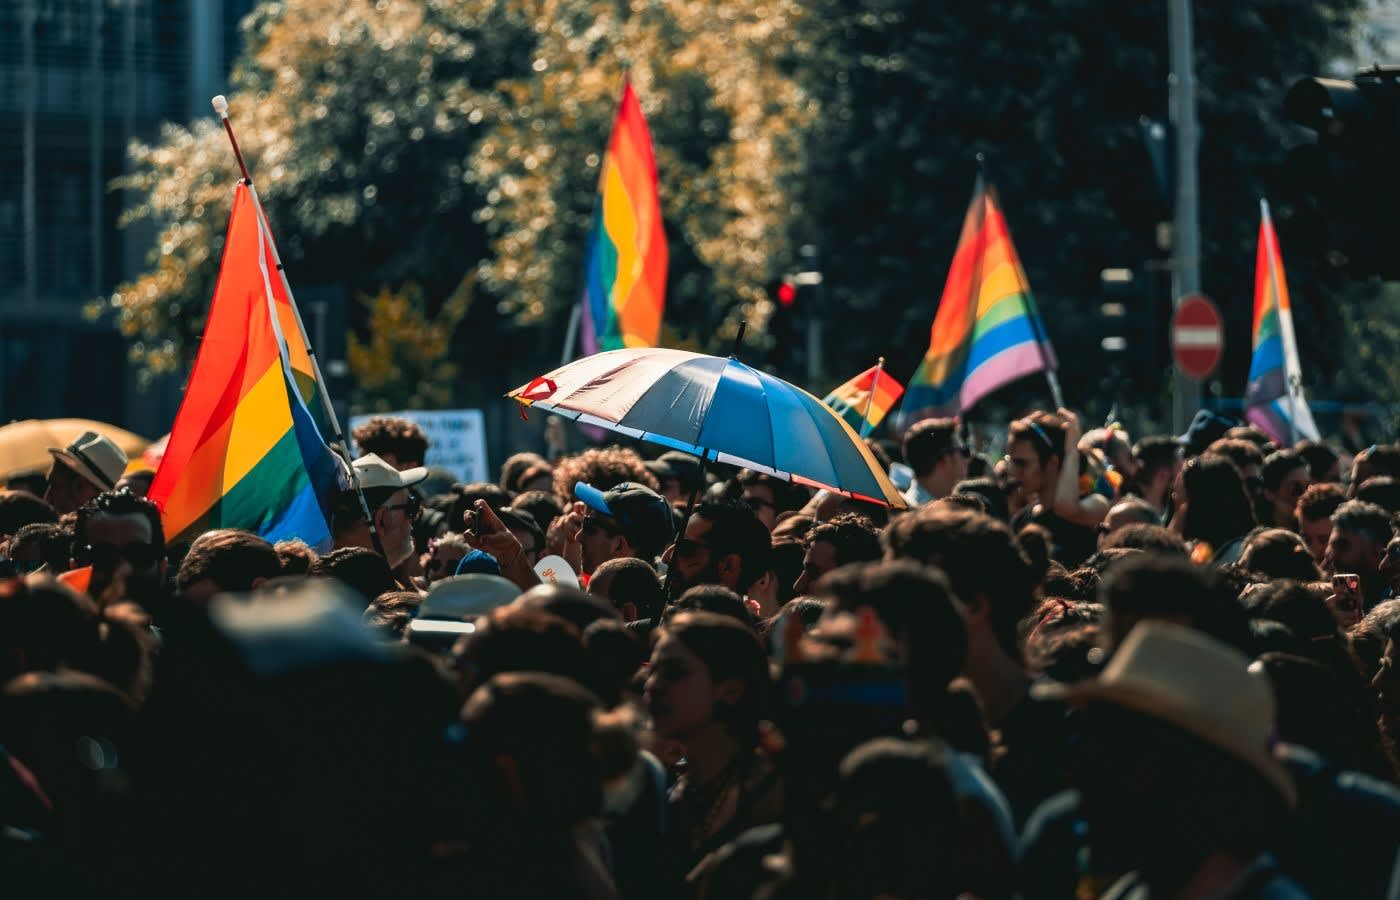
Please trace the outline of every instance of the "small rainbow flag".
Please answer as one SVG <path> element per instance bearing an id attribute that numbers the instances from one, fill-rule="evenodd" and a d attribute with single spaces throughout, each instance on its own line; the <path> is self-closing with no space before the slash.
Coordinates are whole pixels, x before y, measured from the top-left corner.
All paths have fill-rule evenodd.
<path id="1" fill-rule="evenodd" d="M 954 416 L 974 406 L 981 398 L 1009 382 L 1038 371 L 1054 372 L 1056 362 L 993 189 L 979 175 L 932 328 L 930 345 L 908 387 L 901 410 L 904 420 L 933 415 Z"/>
<path id="2" fill-rule="evenodd" d="M 165 533 L 171 543 L 190 540 L 206 530 L 223 527 L 246 529 L 272 541 L 298 537 L 316 548 L 330 547 L 330 504 L 344 483 L 343 468 L 324 441 L 307 404 L 314 403 L 318 387 L 297 311 L 279 268 L 270 233 L 255 193 L 245 182 L 237 186 L 209 315 L 193 371 L 149 495 L 161 509 Z"/>
<path id="3" fill-rule="evenodd" d="M 625 82 L 622 98 L 602 165 L 593 221 L 585 253 L 585 287 L 581 298 L 584 352 L 590 355 L 601 350 L 657 346 L 664 308 L 668 252 L 658 195 L 658 183 L 651 137 L 630 79 Z"/>
<path id="4" fill-rule="evenodd" d="M 863 437 L 867 436 L 883 419 L 904 392 L 904 386 L 883 371 L 884 359 L 878 363 L 836 388 L 823 399 L 823 403 L 832 408 L 846 420 L 849 425 Z"/>
<path id="5" fill-rule="evenodd" d="M 1247 419 L 1267 432 L 1281 445 L 1290 446 L 1300 438 L 1318 440 L 1320 436 L 1304 395 L 1291 312 L 1291 305 L 1282 262 L 1267 202 L 1261 199 L 1261 221 L 1256 259 L 1256 278 L 1253 323 L 1253 352 L 1245 400 Z"/>

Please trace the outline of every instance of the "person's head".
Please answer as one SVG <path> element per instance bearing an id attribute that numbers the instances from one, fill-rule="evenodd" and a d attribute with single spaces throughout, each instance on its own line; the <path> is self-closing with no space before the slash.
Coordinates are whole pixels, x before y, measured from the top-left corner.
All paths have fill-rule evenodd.
<path id="1" fill-rule="evenodd" d="M 1325 599 L 1308 584 L 1287 580 L 1278 580 L 1265 584 L 1261 584 L 1245 593 L 1242 601 L 1249 615 L 1257 619 L 1268 619 L 1285 625 L 1297 641 L 1297 652 L 1326 664 L 1337 660 L 1342 641 L 1338 619 Z"/>
<path id="2" fill-rule="evenodd" d="M 53 671 L 65 666 L 81 665 L 84 660 L 90 658 L 100 639 L 98 607 L 89 597 L 75 593 L 54 580 L 41 577 L 31 579 L 0 579 L 0 685 L 27 670 Z"/>
<path id="3" fill-rule="evenodd" d="M 150 469 L 141 469 L 126 474 L 118 480 L 115 489 L 128 491 L 137 496 L 145 497 L 154 481 L 155 471 Z"/>
<path id="4" fill-rule="evenodd" d="M 1307 461 L 1296 451 L 1286 449 L 1276 451 L 1265 458 L 1261 471 L 1262 481 L 1262 502 L 1259 507 L 1261 521 L 1268 515 L 1267 523 L 1282 527 L 1292 527 L 1294 520 L 1294 509 L 1311 482 Z"/>
<path id="5" fill-rule="evenodd" d="M 906 431 L 903 444 L 903 454 L 906 462 L 914 471 L 916 478 L 937 497 L 952 492 L 953 486 L 967 477 L 969 452 L 959 436 L 959 421 L 953 418 L 935 418 L 916 422 Z"/>
<path id="6" fill-rule="evenodd" d="M 1246 539 L 1239 561 L 1239 566 L 1243 569 L 1273 578 L 1284 578 L 1302 581 L 1318 581 L 1321 577 L 1321 573 L 1300 536 L 1284 528 L 1263 528 L 1251 533 Z"/>
<path id="7" fill-rule="evenodd" d="M 1183 557 L 1187 555 L 1185 544 L 1181 537 L 1164 526 L 1152 524 L 1130 524 L 1116 530 L 1100 544 L 1100 550 L 1123 549 L 1133 549 L 1148 552 Z"/>
<path id="8" fill-rule="evenodd" d="M 1139 495 L 1152 498 L 1154 502 L 1161 502 L 1174 483 L 1182 461 L 1182 449 L 1178 440 L 1165 436 L 1150 436 L 1140 440 L 1133 446 L 1133 456 L 1135 467 L 1134 484 Z"/>
<path id="9" fill-rule="evenodd" d="M 36 496 L 25 491 L 15 490 L 0 490 L 0 538 L 7 537 L 15 534 L 22 528 L 31 524 L 52 524 L 58 522 L 58 516 L 50 505 Z"/>
<path id="10" fill-rule="evenodd" d="M 1393 534 L 1390 515 L 1380 506 L 1353 499 L 1339 506 L 1332 518 L 1333 528 L 1323 562 L 1323 569 L 1327 574 L 1354 573 L 1360 576 L 1363 594 L 1369 606 L 1379 601 L 1383 583 L 1379 569 L 1385 549 Z"/>
<path id="11" fill-rule="evenodd" d="M 1098 545 L 1102 548 L 1106 540 L 1119 530 L 1129 525 L 1143 524 L 1148 525 L 1160 525 L 1161 519 L 1157 511 L 1150 503 L 1137 497 L 1127 497 L 1114 504 L 1098 527 Z"/>
<path id="12" fill-rule="evenodd" d="M 338 494 L 333 509 L 332 529 L 335 548 L 357 547 L 374 550 L 374 543 L 363 509 L 367 505 L 382 550 L 390 568 L 396 568 L 414 553 L 413 524 L 421 508 L 420 501 L 410 488 L 427 477 L 427 469 L 421 468 L 398 470 L 376 454 L 370 453 L 354 461 L 355 474 L 360 490 L 353 487 Z"/>
<path id="13" fill-rule="evenodd" d="M 683 741 L 717 730 L 725 732 L 744 748 L 753 747 L 770 692 L 766 654 L 753 629 L 730 617 L 706 612 L 688 612 L 675 616 L 659 631 L 646 678 L 645 698 L 655 731 L 662 737 Z"/>
<path id="14" fill-rule="evenodd" d="M 1334 483 L 1320 483 L 1309 486 L 1297 502 L 1294 513 L 1299 532 L 1315 562 L 1321 563 L 1325 556 L 1327 544 L 1332 532 L 1331 517 L 1345 500 L 1345 495 L 1340 486 Z"/>
<path id="15" fill-rule="evenodd" d="M 879 533 L 868 520 L 853 514 L 846 514 L 815 526 L 806 536 L 803 568 L 793 585 L 793 593 L 798 595 L 812 593 L 815 586 L 824 576 L 837 568 L 851 563 L 877 561 L 883 554 Z"/>
<path id="16" fill-rule="evenodd" d="M 1206 449 L 1206 455 L 1222 456 L 1231 460 L 1239 470 L 1252 499 L 1260 495 L 1262 488 L 1262 469 L 1264 457 L 1258 446 L 1251 441 L 1226 437 L 1213 443 Z"/>
<path id="17" fill-rule="evenodd" d="M 127 597 L 137 601 L 157 595 L 165 569 L 165 538 L 158 508 L 150 501 L 124 492 L 108 491 L 99 494 L 78 509 L 73 540 L 73 560 L 79 566 L 92 566 L 89 594 L 97 599 L 118 577 L 125 580 Z"/>
<path id="18" fill-rule="evenodd" d="M 475 631 L 459 638 L 453 651 L 456 666 L 462 670 L 468 689 L 507 672 L 544 672 L 570 679 L 582 685 L 587 681 L 588 664 L 581 636 L 583 629 L 562 617 L 541 609 L 513 603 L 493 610 L 488 615 L 477 619 Z"/>
<path id="19" fill-rule="evenodd" d="M 1318 441 L 1305 440 L 1298 442 L 1295 448 L 1308 464 L 1310 481 L 1314 483 L 1340 483 L 1340 456 L 1325 443 Z"/>
<path id="20" fill-rule="evenodd" d="M 1083 434 L 1079 443 L 1079 450 L 1087 452 L 1096 451 L 1101 454 L 1105 462 L 1121 474 L 1125 481 L 1131 481 L 1135 476 L 1137 466 L 1131 443 L 1127 434 L 1116 425 L 1108 427 L 1091 429 Z"/>
<path id="21" fill-rule="evenodd" d="M 755 617 L 751 606 L 739 594 L 728 588 L 718 584 L 702 584 L 690 588 L 666 608 L 661 620 L 664 625 L 678 615 L 687 612 L 707 612 L 729 617 L 749 627 L 756 626 Z"/>
<path id="22" fill-rule="evenodd" d="M 1215 570 L 1193 565 L 1185 559 L 1142 553 L 1121 561 L 1107 571 L 1100 585 L 1099 598 L 1105 609 L 1104 649 L 1112 652 L 1140 622 L 1145 620 L 1164 621 L 1193 628 L 1247 653 L 1251 645 L 1247 614 Z"/>
<path id="23" fill-rule="evenodd" d="M 300 539 L 289 539 L 276 542 L 273 546 L 281 564 L 280 576 L 284 577 L 307 576 L 319 557 L 313 548 Z"/>
<path id="24" fill-rule="evenodd" d="M 1373 503 L 1385 509 L 1393 515 L 1400 511 L 1400 479 L 1390 476 L 1373 476 L 1365 481 L 1357 490 L 1356 499 L 1366 502 Z"/>
<path id="25" fill-rule="evenodd" d="M 334 578 L 354 590 L 365 603 L 382 594 L 400 589 L 385 558 L 371 550 L 358 547 L 342 547 L 320 556 L 310 572 L 312 576 Z"/>
<path id="26" fill-rule="evenodd" d="M 422 595 L 414 591 L 391 591 L 380 595 L 372 600 L 362 613 L 362 622 L 387 640 L 397 642 L 402 638 L 410 623 L 415 617 L 422 602 Z"/>
<path id="27" fill-rule="evenodd" d="M 967 511 L 931 509 L 908 513 L 898 518 L 885 532 L 886 559 L 908 559 L 943 570 L 967 613 L 971 654 L 988 653 L 993 645 L 1018 665 L 1022 658 L 1016 627 L 1032 607 L 1035 583 L 1031 565 L 1008 526 L 989 517 Z"/>
<path id="28" fill-rule="evenodd" d="M 37 523 L 23 526 L 8 540 L 4 554 L 15 564 L 17 574 L 25 574 L 44 566 L 50 574 L 57 575 L 68 570 L 72 555 L 72 533 L 58 525 Z"/>
<path id="29" fill-rule="evenodd" d="M 403 471 L 423 466 L 429 445 L 426 435 L 417 423 L 400 417 L 375 416 L 353 429 L 352 437 L 361 455 L 375 454 L 390 467 Z"/>
<path id="30" fill-rule="evenodd" d="M 653 619 L 660 614 L 664 599 L 661 582 L 652 566 L 643 560 L 633 557 L 625 557 L 606 561 L 595 569 L 588 585 L 588 592 L 609 601 L 627 622 L 643 619 Z"/>
<path id="31" fill-rule="evenodd" d="M 59 516 L 75 511 L 104 491 L 112 491 L 124 472 L 128 461 L 125 453 L 107 437 L 90 431 L 85 432 L 66 448 L 50 448 L 53 460 L 44 499 Z"/>
<path id="32" fill-rule="evenodd" d="M 673 572 L 670 576 L 672 596 L 678 596 L 691 587 L 702 584 L 721 584 L 741 594 L 767 571 L 771 545 L 770 535 L 751 506 L 735 499 L 701 502 L 686 524 L 684 533 L 668 552 L 667 561 Z"/>
<path id="33" fill-rule="evenodd" d="M 736 479 L 741 491 L 741 499 L 755 510 L 759 518 L 771 532 L 777 523 L 778 516 L 784 513 L 801 509 L 811 496 L 806 489 L 770 475 L 749 470 L 741 470 Z"/>
<path id="34" fill-rule="evenodd" d="M 532 452 L 520 452 L 512 455 L 501 465 L 499 486 L 513 497 L 522 492 L 535 489 L 548 489 L 552 487 L 552 468 L 544 457 Z M 528 473 L 529 481 L 525 481 Z"/>
<path id="35" fill-rule="evenodd" d="M 1204 540 L 1218 550 L 1229 541 L 1242 537 L 1257 525 L 1255 513 L 1239 469 L 1229 457 L 1209 453 L 1191 459 L 1183 466 L 1181 478 L 1187 505 L 1183 536 L 1188 540 Z"/>
<path id="36" fill-rule="evenodd" d="M 1196 413 L 1185 434 L 1177 439 L 1182 448 L 1185 457 L 1190 458 L 1204 453 L 1207 447 L 1216 441 L 1224 437 L 1229 430 L 1236 425 L 1236 421 L 1202 408 Z"/>
<path id="37" fill-rule="evenodd" d="M 1007 462 L 1011 485 L 1019 488 L 1024 495 L 1035 494 L 1053 485 L 1058 477 L 1064 454 L 1065 422 L 1059 415 L 1043 411 L 1037 411 L 1011 423 L 1007 445 Z"/>
<path id="38" fill-rule="evenodd" d="M 597 621 L 606 619 L 621 622 L 622 616 L 608 601 L 575 587 L 563 585 L 541 584 L 529 589 L 515 601 L 515 605 L 526 608 L 539 610 L 561 618 L 573 625 L 580 633 Z"/>
<path id="39" fill-rule="evenodd" d="M 564 502 L 551 491 L 534 490 L 518 494 L 510 504 L 510 508 L 529 513 L 540 527 L 547 531 L 554 520 L 565 513 Z"/>
<path id="40" fill-rule="evenodd" d="M 460 533 L 450 531 L 430 540 L 421 565 L 429 584 L 454 576 L 461 561 L 471 552 L 472 548 Z"/>
<path id="41" fill-rule="evenodd" d="M 655 491 L 658 486 L 656 479 L 646 468 L 642 459 L 635 451 L 616 446 L 592 448 L 573 456 L 566 457 L 558 461 L 554 469 L 554 492 L 563 499 L 575 497 L 575 486 L 580 482 L 594 487 L 604 492 L 624 482 L 642 485 Z"/>
<path id="42" fill-rule="evenodd" d="M 1009 507 L 1005 491 L 997 480 L 988 476 L 964 480 L 956 484 L 953 489 L 953 494 L 972 494 L 980 497 L 985 501 L 987 514 L 998 520 L 1009 521 Z"/>
<path id="43" fill-rule="evenodd" d="M 466 521 L 470 513 L 474 512 L 478 500 L 484 501 L 493 511 L 497 513 L 511 504 L 511 495 L 492 482 L 475 482 L 470 484 L 455 486 L 453 492 L 453 500 L 447 511 L 447 527 L 456 530 L 470 530 Z"/>
<path id="44" fill-rule="evenodd" d="M 575 494 L 586 508 L 579 536 L 582 552 L 582 571 L 590 574 L 601 564 L 611 559 L 634 557 L 652 563 L 674 538 L 674 521 L 670 505 L 662 495 L 643 485 L 625 481 L 605 490 L 580 482 L 575 485 Z"/>
<path id="45" fill-rule="evenodd" d="M 1081 747 L 1072 757 L 1072 777 L 1082 796 L 1081 810 L 1089 824 L 1093 853 L 1139 873 L 1155 893 L 1171 893 L 1211 855 L 1222 854 L 1248 861 L 1269 848 L 1298 796 L 1287 769 L 1274 758 L 1271 748 L 1275 726 L 1273 695 L 1265 673 L 1252 669 L 1247 655 L 1194 630 L 1161 621 L 1135 627 L 1099 677 L 1069 685 L 1043 685 L 1032 689 L 1037 695 L 1063 698 L 1080 710 Z"/>
<path id="46" fill-rule="evenodd" d="M 273 546 L 265 540 L 248 532 L 235 529 L 219 529 L 201 534 L 191 545 L 176 574 L 176 589 L 184 600 L 197 603 L 205 603 L 219 592 L 246 592 L 256 588 L 266 581 L 281 576 L 281 560 Z"/>
<path id="47" fill-rule="evenodd" d="M 1392 444 L 1383 444 L 1370 447 L 1355 456 L 1347 490 L 1348 499 L 1354 498 L 1361 485 L 1371 478 L 1380 475 L 1400 478 L 1400 445 Z"/>
<path id="48" fill-rule="evenodd" d="M 534 517 L 524 510 L 518 510 L 513 507 L 507 507 L 497 511 L 497 516 L 510 532 L 520 541 L 523 557 L 532 567 L 538 563 L 545 546 L 545 532 Z"/>

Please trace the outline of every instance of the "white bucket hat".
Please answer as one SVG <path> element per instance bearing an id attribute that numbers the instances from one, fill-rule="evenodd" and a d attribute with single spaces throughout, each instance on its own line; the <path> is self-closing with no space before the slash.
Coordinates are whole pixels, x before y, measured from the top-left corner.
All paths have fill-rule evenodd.
<path id="1" fill-rule="evenodd" d="M 86 431 L 66 448 L 49 448 L 49 452 L 72 470 L 104 491 L 112 490 L 123 475 L 128 463 L 127 455 L 110 439 L 95 432 Z"/>

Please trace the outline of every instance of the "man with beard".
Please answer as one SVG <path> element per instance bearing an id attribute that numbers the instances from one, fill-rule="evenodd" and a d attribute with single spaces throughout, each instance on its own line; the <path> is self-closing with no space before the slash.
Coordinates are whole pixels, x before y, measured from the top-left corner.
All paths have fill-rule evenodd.
<path id="1" fill-rule="evenodd" d="M 751 585 L 766 573 L 770 551 L 770 535 L 751 505 L 735 500 L 701 502 L 686 524 L 684 534 L 662 557 L 670 568 L 669 595 L 673 600 L 692 587 L 705 584 L 720 584 L 744 596 Z"/>

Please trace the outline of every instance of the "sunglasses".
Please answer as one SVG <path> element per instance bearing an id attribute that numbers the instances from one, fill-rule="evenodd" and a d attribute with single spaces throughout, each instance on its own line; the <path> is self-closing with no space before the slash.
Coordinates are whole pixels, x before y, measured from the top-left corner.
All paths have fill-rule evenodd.
<path id="1" fill-rule="evenodd" d="M 75 548 L 74 558 L 82 565 L 90 565 L 99 569 L 112 569 L 122 560 L 126 560 L 134 569 L 149 568 L 160 560 L 162 554 L 153 544 L 141 542 L 122 545 L 107 543 L 91 543 Z"/>
<path id="2" fill-rule="evenodd" d="M 405 502 L 401 504 L 389 504 L 379 507 L 386 511 L 403 510 L 407 518 L 415 520 L 421 511 L 422 505 L 420 500 L 415 496 L 410 494 L 409 499 Z"/>

